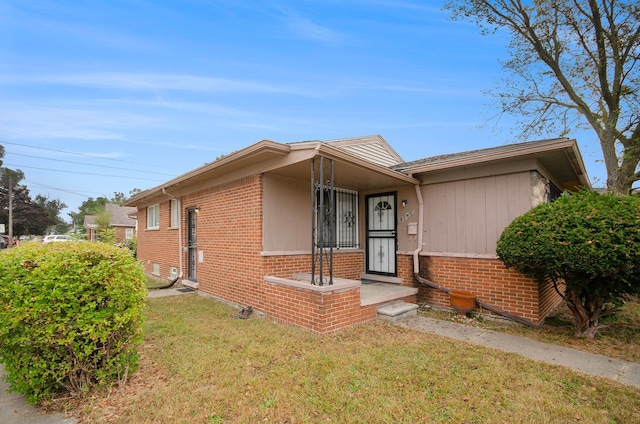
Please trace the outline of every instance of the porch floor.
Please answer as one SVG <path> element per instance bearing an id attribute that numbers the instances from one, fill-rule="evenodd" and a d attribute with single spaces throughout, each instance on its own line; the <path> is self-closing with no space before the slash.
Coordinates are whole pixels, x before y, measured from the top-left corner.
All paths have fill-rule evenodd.
<path id="1" fill-rule="evenodd" d="M 384 303 L 400 299 L 406 297 L 418 294 L 418 288 L 409 287 L 386 283 L 376 282 L 378 283 L 362 284 L 360 288 L 360 302 L 361 306 L 365 306 Z"/>

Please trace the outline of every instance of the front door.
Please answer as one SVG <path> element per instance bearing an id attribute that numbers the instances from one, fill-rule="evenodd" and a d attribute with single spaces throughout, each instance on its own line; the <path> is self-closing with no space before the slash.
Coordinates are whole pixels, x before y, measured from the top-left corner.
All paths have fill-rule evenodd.
<path id="1" fill-rule="evenodd" d="M 396 216 L 396 193 L 387 193 L 383 194 L 367 196 L 366 202 L 367 212 L 366 229 L 367 247 L 366 251 L 367 261 L 367 273 L 392 276 L 396 276 L 397 257 L 396 253 L 397 239 Z"/>
<path id="2" fill-rule="evenodd" d="M 192 208 L 187 211 L 188 218 L 187 223 L 187 263 L 188 261 L 187 279 L 194 282 L 197 282 L 197 264 L 198 260 L 197 245 L 197 213 L 196 209 Z"/>

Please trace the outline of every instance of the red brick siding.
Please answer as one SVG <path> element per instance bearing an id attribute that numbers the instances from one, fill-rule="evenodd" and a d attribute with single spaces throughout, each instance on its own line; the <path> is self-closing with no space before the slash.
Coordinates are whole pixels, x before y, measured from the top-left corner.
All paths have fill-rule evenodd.
<path id="1" fill-rule="evenodd" d="M 343 289 L 327 292 L 321 292 L 266 282 L 265 286 L 265 298 L 270 300 L 264 307 L 265 314 L 279 321 L 309 329 L 322 334 L 336 331 L 354 325 L 375 320 L 377 316 L 375 306 L 365 307 L 360 307 L 360 288 Z"/>
<path id="2" fill-rule="evenodd" d="M 147 208 L 141 208 L 138 212 L 138 234 L 137 259 L 143 264 L 146 275 L 152 275 L 153 266 L 154 262 L 160 265 L 160 278 L 165 279 L 169 278 L 169 271 L 171 267 L 175 267 L 179 269 L 180 262 L 178 246 L 178 231 L 174 229 L 167 229 L 170 225 L 170 213 L 169 198 L 167 201 L 160 204 L 159 219 L 160 225 L 160 229 L 156 230 L 151 230 L 147 229 Z"/>
<path id="3" fill-rule="evenodd" d="M 197 282 L 202 293 L 245 306 L 250 305 L 274 319 L 322 333 L 331 332 L 360 323 L 376 320 L 376 305 L 360 307 L 360 287 L 323 292 L 264 282 L 264 276 L 291 278 L 295 273 L 311 271 L 311 255 L 260 256 L 263 249 L 263 181 L 261 176 L 256 175 L 193 193 L 181 199 L 182 212 L 183 246 L 187 239 L 187 209 L 199 207 L 197 218 L 198 250 L 202 252 L 203 262 L 197 265 Z M 138 257 L 145 266 L 146 273 L 151 275 L 153 262 L 160 264 L 161 278 L 167 278 L 170 267 L 179 267 L 178 233 L 177 229 L 169 229 L 170 219 L 170 204 L 168 199 L 160 204 L 160 230 L 146 230 L 146 208 L 139 211 Z M 334 253 L 334 277 L 358 280 L 365 267 L 365 255 L 363 251 Z M 412 268 L 412 257 L 400 256 L 398 262 L 399 273 L 407 285 L 411 284 Z M 186 253 L 182 253 L 185 272 L 187 265 Z M 412 295 L 407 301 L 416 301 Z"/>
<path id="4" fill-rule="evenodd" d="M 540 312 L 541 319 L 543 319 L 551 313 L 556 306 L 561 302 L 562 302 L 562 298 L 556 291 L 553 287 L 552 283 L 547 283 L 549 284 L 539 285 Z"/>
<path id="5" fill-rule="evenodd" d="M 413 267 L 413 257 L 410 255 L 397 255 L 397 277 L 402 278 L 402 285 L 412 287 L 416 286 L 415 280 L 413 274 L 414 274 Z"/>
<path id="6" fill-rule="evenodd" d="M 125 242 L 127 241 L 126 236 L 126 231 L 127 227 L 122 227 L 118 226 L 120 227 L 113 227 L 116 231 L 115 238 L 116 236 L 116 243 L 120 243 Z M 132 228 L 134 233 L 135 233 L 135 229 Z"/>
<path id="7" fill-rule="evenodd" d="M 283 278 L 292 278 L 295 273 L 311 273 L 311 255 L 307 254 L 305 255 L 291 255 L 269 256 L 264 256 L 264 267 L 265 275 L 273 276 Z M 364 271 L 364 252 L 359 251 L 346 253 L 342 252 L 333 254 L 333 277 L 338 278 L 360 280 L 360 273 Z M 325 264 L 323 275 L 328 275 L 328 264 Z M 319 272 L 319 268 L 316 268 L 316 272 Z"/>
<path id="8" fill-rule="evenodd" d="M 552 298 L 548 296 L 541 300 L 539 285 L 533 280 L 506 268 L 500 260 L 494 259 L 448 257 L 421 257 L 421 274 L 432 281 L 450 289 L 468 291 L 477 294 L 479 300 L 535 322 L 540 322 L 549 309 L 548 303 Z M 434 305 L 449 307 L 448 295 L 436 289 L 420 288 L 420 300 Z"/>
<path id="9" fill-rule="evenodd" d="M 261 309 L 263 302 L 261 284 L 264 274 L 263 263 L 260 253 L 262 249 L 262 225 L 263 219 L 262 210 L 262 177 L 257 175 L 241 179 L 195 193 L 184 198 L 182 203 L 183 211 L 197 206 L 201 209 L 197 217 L 197 227 L 198 249 L 203 254 L 203 263 L 199 263 L 197 269 L 197 279 L 200 291 L 242 305 L 251 305 L 257 309 Z M 185 221 L 183 228 L 185 241 L 187 228 Z"/>

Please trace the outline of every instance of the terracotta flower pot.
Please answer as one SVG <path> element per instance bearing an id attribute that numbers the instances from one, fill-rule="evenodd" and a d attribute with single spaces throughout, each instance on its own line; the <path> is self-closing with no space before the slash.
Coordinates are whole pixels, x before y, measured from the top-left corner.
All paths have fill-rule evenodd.
<path id="1" fill-rule="evenodd" d="M 452 290 L 449 294 L 450 298 L 450 305 L 456 310 L 458 314 L 464 316 L 475 308 L 476 295 L 469 292 Z"/>

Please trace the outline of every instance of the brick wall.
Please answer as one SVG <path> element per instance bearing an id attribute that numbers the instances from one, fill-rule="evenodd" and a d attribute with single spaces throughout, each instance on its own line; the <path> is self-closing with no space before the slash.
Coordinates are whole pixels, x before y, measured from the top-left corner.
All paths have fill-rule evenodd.
<path id="1" fill-rule="evenodd" d="M 360 291 L 359 287 L 326 291 L 316 291 L 311 288 L 305 289 L 275 283 L 265 282 L 265 296 L 269 301 L 264 307 L 265 314 L 281 322 L 298 326 L 323 334 L 333 332 L 350 326 L 375 320 L 377 316 L 375 305 L 368 307 L 360 307 Z"/>
<path id="2" fill-rule="evenodd" d="M 416 285 L 414 277 L 413 264 L 413 255 L 402 255 L 398 254 L 397 257 L 397 277 L 402 278 L 402 285 L 406 286 L 415 287 Z"/>
<path id="3" fill-rule="evenodd" d="M 183 210 L 198 206 L 200 210 L 197 216 L 197 227 L 198 249 L 202 254 L 203 262 L 197 265 L 197 279 L 200 291 L 244 306 L 250 305 L 257 309 L 261 309 L 264 302 L 261 284 L 264 274 L 264 267 L 261 255 L 262 247 L 262 176 L 256 175 L 197 192 L 183 198 L 182 203 Z M 185 221 L 183 227 L 185 241 L 187 228 Z"/>
<path id="4" fill-rule="evenodd" d="M 535 322 L 540 322 L 558 302 L 558 294 L 551 293 L 548 288 L 542 287 L 535 281 L 514 271 L 507 269 L 499 259 L 444 257 L 431 256 L 420 258 L 420 265 L 421 275 L 440 285 L 453 290 L 461 290 L 475 293 L 479 300 Z M 419 301 L 438 306 L 449 307 L 448 295 L 438 290 L 429 288 L 420 288 Z"/>
<path id="5" fill-rule="evenodd" d="M 125 242 L 127 241 L 126 237 L 126 233 L 127 227 L 123 227 L 120 226 L 116 227 L 111 227 L 114 228 L 116 232 L 115 236 L 116 238 L 116 242 L 119 243 Z"/>
<path id="6" fill-rule="evenodd" d="M 546 317 L 558 304 L 562 302 L 562 298 L 556 291 L 553 287 L 552 283 L 550 282 L 547 284 L 539 285 L 540 312 L 540 317 Z"/>
<path id="7" fill-rule="evenodd" d="M 327 333 L 357 324 L 376 320 L 376 305 L 360 307 L 360 286 L 348 289 L 333 288 L 321 291 L 265 282 L 265 276 L 292 278 L 295 273 L 311 272 L 311 258 L 308 254 L 296 255 L 262 256 L 263 246 L 263 181 L 260 174 L 196 192 L 181 198 L 182 216 L 183 246 L 187 239 L 187 209 L 198 207 L 197 222 L 198 251 L 201 252 L 202 262 L 197 264 L 197 282 L 202 293 L 243 306 L 251 305 L 255 309 L 278 321 L 306 328 L 319 333 Z M 170 227 L 170 204 L 168 199 L 160 204 L 160 228 L 156 230 L 146 230 L 146 208 L 139 211 L 138 259 L 144 264 L 146 273 L 151 276 L 154 263 L 160 264 L 160 278 L 167 279 L 171 267 L 179 268 L 179 259 L 182 254 L 185 274 L 187 266 L 187 255 L 178 250 L 178 230 Z M 364 269 L 365 255 L 363 251 L 342 251 L 334 253 L 334 277 L 359 281 L 359 275 Z M 401 256 L 398 261 L 403 280 L 410 284 L 412 272 L 412 257 Z"/>
<path id="8" fill-rule="evenodd" d="M 302 255 L 290 255 L 264 256 L 264 267 L 265 275 L 268 275 L 283 278 L 291 278 L 297 273 L 311 273 L 311 254 L 304 254 Z M 360 280 L 360 274 L 364 269 L 364 252 L 360 251 L 348 252 L 343 251 L 333 255 L 333 277 L 338 278 L 356 280 Z M 323 275 L 328 275 L 328 263 L 325 263 Z M 320 268 L 316 268 L 317 274 Z"/>
<path id="9" fill-rule="evenodd" d="M 175 267 L 179 269 L 180 259 L 180 254 L 178 248 L 178 233 L 177 229 L 169 229 L 170 225 L 170 215 L 169 198 L 167 201 L 160 204 L 159 220 L 160 228 L 156 230 L 151 230 L 147 229 L 147 208 L 141 208 L 138 212 L 138 235 L 137 258 L 143 265 L 147 275 L 166 280 L 169 276 L 169 271 L 171 267 Z M 154 263 L 159 265 L 160 272 L 159 275 L 152 275 Z"/>

